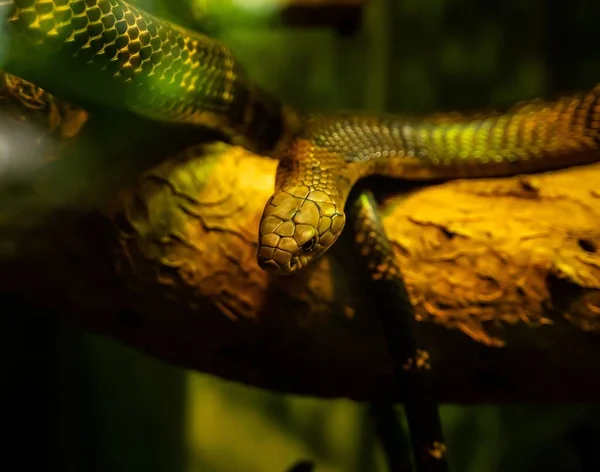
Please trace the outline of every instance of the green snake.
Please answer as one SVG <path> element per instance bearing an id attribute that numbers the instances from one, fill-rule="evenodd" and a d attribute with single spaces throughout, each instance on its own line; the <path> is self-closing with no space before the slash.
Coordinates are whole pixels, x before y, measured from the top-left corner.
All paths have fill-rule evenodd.
<path id="1" fill-rule="evenodd" d="M 261 268 L 280 274 L 291 274 L 315 261 L 334 244 L 345 226 L 344 207 L 350 191 L 359 178 L 376 174 L 405 179 L 443 179 L 510 175 L 580 164 L 596 160 L 600 134 L 600 88 L 551 101 L 536 100 L 518 104 L 506 110 L 486 113 L 433 115 L 428 117 L 388 116 L 349 113 L 332 116 L 305 115 L 291 109 L 248 79 L 230 49 L 214 39 L 153 16 L 121 0 L 0 0 L 1 36 L 6 69 L 82 106 L 89 103 L 130 110 L 153 119 L 210 127 L 224 132 L 232 141 L 279 159 L 274 195 L 268 200 L 260 223 L 257 257 Z M 57 63 L 68 72 L 56 78 Z"/>

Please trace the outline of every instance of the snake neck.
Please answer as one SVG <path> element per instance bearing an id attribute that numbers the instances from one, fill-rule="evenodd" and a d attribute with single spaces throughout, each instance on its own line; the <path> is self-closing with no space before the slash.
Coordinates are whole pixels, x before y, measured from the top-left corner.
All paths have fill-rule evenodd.
<path id="1" fill-rule="evenodd" d="M 342 154 L 320 147 L 315 141 L 292 133 L 285 138 L 274 156 L 279 160 L 275 182 L 275 192 L 286 191 L 290 189 L 304 188 L 311 192 L 324 192 L 342 210 L 353 186 L 360 178 L 373 172 L 372 166 L 365 165 L 357 166 L 347 162 Z M 303 128 L 303 135 L 307 128 Z"/>

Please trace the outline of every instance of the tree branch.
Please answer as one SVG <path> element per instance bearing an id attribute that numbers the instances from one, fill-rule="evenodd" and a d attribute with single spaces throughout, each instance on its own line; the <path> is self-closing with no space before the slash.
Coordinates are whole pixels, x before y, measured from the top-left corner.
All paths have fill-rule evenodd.
<path id="1" fill-rule="evenodd" d="M 60 159 L 42 168 L 26 193 L 2 187 L 0 220 L 0 281 L 5 292 L 17 293 L 32 306 L 68 316 L 85 329 L 110 336 L 167 361 L 229 379 L 277 391 L 368 400 L 383 399 L 391 393 L 392 377 L 381 329 L 358 283 L 348 240 L 343 240 L 310 272 L 279 279 L 260 271 L 255 261 L 258 220 L 273 186 L 276 162 L 224 144 L 197 145 L 163 161 L 114 193 L 113 160 L 104 160 L 105 173 L 82 159 Z M 597 333 L 600 323 L 600 227 L 600 164 L 544 174 L 511 178 L 452 182 L 426 187 L 412 187 L 397 181 L 377 180 L 387 231 L 394 243 L 420 322 L 420 332 L 431 351 L 439 400 L 446 402 L 571 401 L 596 399 L 600 390 L 593 378 L 600 374 L 600 348 Z M 57 189 L 66 177 L 85 184 L 68 198 L 55 199 Z M 46 210 L 22 226 L 17 215 L 29 215 L 42 205 Z M 107 155 L 116 151 L 96 139 L 93 144 Z"/>

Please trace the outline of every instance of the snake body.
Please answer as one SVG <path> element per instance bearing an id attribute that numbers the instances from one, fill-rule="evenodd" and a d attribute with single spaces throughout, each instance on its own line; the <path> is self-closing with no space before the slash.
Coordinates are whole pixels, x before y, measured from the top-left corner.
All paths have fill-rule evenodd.
<path id="1" fill-rule="evenodd" d="M 283 132 L 285 108 L 272 96 L 249 81 L 228 47 L 207 36 L 156 17 L 122 0 L 0 0 L 0 17 L 5 40 L 9 43 L 5 69 L 46 88 L 52 94 L 83 104 L 101 101 L 101 105 L 130 110 L 153 119 L 204 126 L 219 130 L 251 149 L 262 152 L 271 150 Z M 56 69 L 65 70 L 65 74 L 56 74 Z"/>
<path id="2" fill-rule="evenodd" d="M 362 177 L 376 174 L 406 179 L 441 179 L 507 175 L 575 165 L 595 160 L 600 141 L 600 88 L 552 101 L 533 100 L 503 111 L 465 115 L 455 113 L 422 117 L 341 114 L 336 116 L 310 117 L 296 113 L 247 78 L 231 51 L 218 41 L 153 16 L 121 0 L 0 0 L 1 34 L 10 41 L 6 69 L 47 88 L 50 92 L 85 103 L 100 101 L 104 105 L 125 108 L 151 118 L 219 129 L 249 148 L 280 158 L 273 196 L 267 202 L 259 228 L 258 257 L 259 266 L 283 275 L 293 273 L 320 257 L 339 238 L 345 223 L 344 207 L 351 188 Z M 56 79 L 56 63 L 68 68 L 68 73 Z M 43 59 L 51 61 L 53 73 L 49 75 Z"/>
<path id="3" fill-rule="evenodd" d="M 585 94 L 579 94 L 552 101 L 535 100 L 518 104 L 508 110 L 472 115 L 450 114 L 419 118 L 394 116 L 341 115 L 314 119 L 282 147 L 276 182 L 276 192 L 267 203 L 259 231 L 260 239 L 258 256 L 261 266 L 283 274 L 289 274 L 305 267 L 325 252 L 337 240 L 345 224 L 344 206 L 351 189 L 360 178 L 370 175 L 381 175 L 414 180 L 443 179 L 508 175 L 544 170 L 589 162 L 599 157 L 597 153 L 600 143 L 600 86 Z"/>

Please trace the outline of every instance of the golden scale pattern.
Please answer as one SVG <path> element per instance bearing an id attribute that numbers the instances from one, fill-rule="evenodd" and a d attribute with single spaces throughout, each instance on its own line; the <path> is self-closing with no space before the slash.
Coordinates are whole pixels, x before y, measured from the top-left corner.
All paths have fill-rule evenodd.
<path id="1" fill-rule="evenodd" d="M 356 181 L 365 175 L 380 174 L 410 179 L 453 178 L 498 175 L 549 169 L 567 164 L 562 157 L 569 156 L 571 164 L 589 161 L 589 151 L 598 150 L 600 134 L 600 86 L 590 92 L 552 101 L 535 100 L 518 104 L 507 111 L 468 115 L 455 114 L 435 115 L 418 119 L 413 117 L 352 115 L 318 117 L 309 122 L 298 136 L 284 148 L 277 176 L 275 198 L 266 206 L 259 234 L 259 261 L 264 268 L 289 273 L 303 267 L 324 253 L 335 241 L 341 231 L 321 233 L 320 226 L 324 216 L 318 212 L 306 212 L 302 219 L 303 228 L 312 227 L 312 234 L 317 235 L 316 244 L 310 244 L 308 249 L 300 243 L 306 238 L 296 238 L 297 244 L 281 244 L 285 237 L 276 222 L 296 222 L 293 207 L 300 213 L 304 207 L 310 205 L 312 193 L 325 193 L 335 205 L 343 222 L 343 209 L 350 190 Z M 373 269 L 374 277 L 385 277 L 388 265 L 383 262 Z M 290 211 L 279 221 L 282 206 Z M 295 234 L 293 228 L 286 223 L 285 233 Z M 263 259 L 275 249 L 273 261 Z M 302 195 L 296 195 L 298 188 L 306 189 Z M 316 209 L 322 204 L 315 202 Z M 303 235 L 310 232 L 303 229 Z"/>
<path id="2" fill-rule="evenodd" d="M 426 452 L 432 459 L 440 461 L 446 458 L 447 448 L 445 444 L 436 440 L 432 445 Z"/>
<path id="3" fill-rule="evenodd" d="M 334 243 L 344 226 L 345 222 L 345 217 L 339 204 L 335 203 L 330 194 L 321 190 L 314 190 L 300 181 L 297 185 L 277 193 L 267 202 L 266 209 L 268 217 L 262 219 L 259 231 L 260 236 L 258 257 L 261 264 L 269 266 L 275 270 L 282 268 L 291 271 L 300 269 L 308 263 L 307 255 L 317 255 Z M 305 255 L 293 260 L 293 255 L 300 253 Z"/>
<path id="4" fill-rule="evenodd" d="M 130 105 L 136 111 L 163 119 L 175 121 L 203 124 L 212 117 L 217 121 L 233 122 L 241 128 L 246 118 L 249 85 L 240 73 L 229 48 L 204 35 L 186 30 L 164 20 L 159 19 L 120 0 L 16 0 L 9 21 L 25 39 L 59 51 L 99 70 L 107 71 L 117 80 L 137 86 Z"/>
<path id="5" fill-rule="evenodd" d="M 260 231 L 259 253 L 273 253 L 271 268 L 279 263 L 300 268 L 321 255 L 337 238 L 344 222 L 343 208 L 352 185 L 362 176 L 377 173 L 408 179 L 475 177 L 541 170 L 587 161 L 586 151 L 598 149 L 600 125 L 599 86 L 590 92 L 553 101 L 535 100 L 519 104 L 505 112 L 474 115 L 449 114 L 426 117 L 374 117 L 362 115 L 332 116 L 312 119 L 277 157 L 281 158 L 276 185 L 277 192 L 266 208 Z M 121 0 L 14 0 L 9 21 L 21 38 L 64 53 L 79 66 L 90 66 L 92 71 L 106 71 L 121 84 L 139 85 L 127 97 L 127 106 L 137 112 L 165 120 L 193 123 L 254 136 L 261 128 L 273 128 L 267 140 L 270 144 L 282 137 L 277 123 L 282 116 L 280 103 L 270 100 L 245 78 L 228 48 L 204 35 L 190 31 L 146 13 Z M 283 195 L 288 195 L 294 203 L 286 203 Z M 302 226 L 293 230 L 288 222 Z"/>
<path id="6" fill-rule="evenodd" d="M 49 94 L 41 88 L 31 83 L 11 74 L 5 73 L 0 73 L 0 76 L 10 94 L 19 100 L 22 105 L 27 108 L 33 110 L 41 110 L 48 106 L 51 99 Z"/>
<path id="7" fill-rule="evenodd" d="M 419 173 L 412 175 L 403 162 L 422 168 L 449 167 L 458 168 L 462 166 L 513 163 L 520 161 L 542 160 L 545 166 L 547 159 L 598 148 L 600 133 L 600 86 L 588 93 L 559 99 L 553 102 L 538 100 L 520 103 L 504 113 L 496 112 L 468 115 L 454 113 L 435 115 L 418 119 L 411 117 L 381 117 L 361 115 L 334 116 L 317 119 L 305 129 L 302 135 L 310 144 L 295 152 L 302 152 L 306 159 L 315 165 L 334 156 L 343 156 L 346 162 L 370 162 L 372 166 L 356 166 L 357 176 L 378 172 L 409 178 L 419 177 Z M 436 177 L 436 169 L 421 175 L 425 178 Z M 464 175 L 457 169 L 456 177 Z"/>

